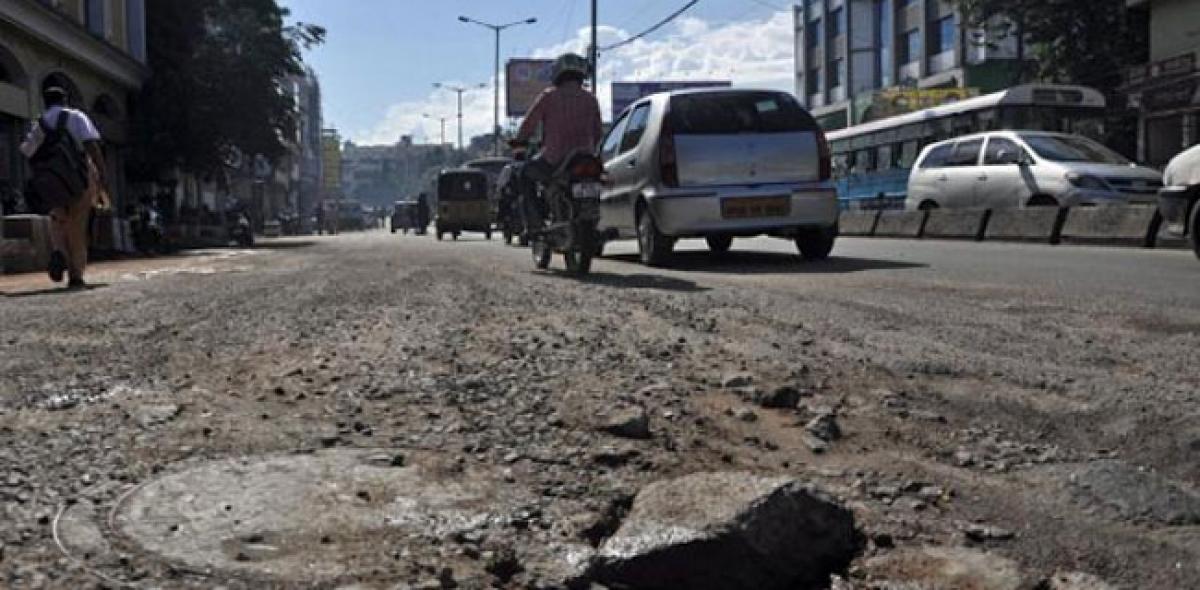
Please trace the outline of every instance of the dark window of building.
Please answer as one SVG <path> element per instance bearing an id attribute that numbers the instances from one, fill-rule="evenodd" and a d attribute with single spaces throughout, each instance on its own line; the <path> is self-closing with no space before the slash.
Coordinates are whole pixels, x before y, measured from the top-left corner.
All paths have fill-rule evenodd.
<path id="1" fill-rule="evenodd" d="M 843 6 L 831 11 L 828 16 L 829 38 L 835 38 L 845 33 L 845 11 Z"/>
<path id="2" fill-rule="evenodd" d="M 102 37 L 105 35 L 105 13 L 104 8 L 105 0 L 87 0 L 85 13 L 87 30 L 94 35 Z"/>
<path id="3" fill-rule="evenodd" d="M 921 49 L 922 47 L 920 29 L 912 29 L 907 31 L 903 35 L 902 42 L 900 48 L 901 52 L 900 61 L 903 65 L 919 61 L 921 58 Z"/>
<path id="4" fill-rule="evenodd" d="M 821 34 L 822 24 L 821 19 L 817 19 L 809 23 L 806 33 L 809 48 L 818 48 L 821 44 Z"/>
<path id="5" fill-rule="evenodd" d="M 835 88 L 843 85 L 844 79 L 845 59 L 837 59 L 832 62 L 829 72 L 830 77 L 829 84 L 829 88 Z"/>
<path id="6" fill-rule="evenodd" d="M 820 81 L 821 71 L 818 67 L 817 69 L 810 69 L 806 77 L 806 82 L 807 94 L 812 95 L 820 93 Z"/>
<path id="7" fill-rule="evenodd" d="M 879 49 L 878 54 L 878 87 L 885 88 L 892 85 L 892 69 L 893 21 L 893 16 L 891 8 L 891 3 L 887 0 L 876 0 L 875 6 L 878 25 L 876 42 Z"/>
<path id="8" fill-rule="evenodd" d="M 954 15 L 950 15 L 938 20 L 935 24 L 932 31 L 933 38 L 932 43 L 933 48 L 939 53 L 953 50 L 956 42 L 957 24 L 957 20 Z"/>

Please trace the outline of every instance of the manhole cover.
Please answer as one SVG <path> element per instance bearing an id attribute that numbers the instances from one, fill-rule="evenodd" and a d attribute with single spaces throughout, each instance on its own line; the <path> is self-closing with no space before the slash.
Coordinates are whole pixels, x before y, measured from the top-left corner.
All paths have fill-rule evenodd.
<path id="1" fill-rule="evenodd" d="M 111 524 L 116 533 L 151 553 L 194 571 L 309 581 L 375 571 L 396 560 L 399 553 L 429 547 L 429 540 L 493 525 L 523 504 L 527 496 L 484 468 L 467 466 L 439 454 L 374 450 L 330 450 L 316 453 L 222 460 L 167 476 L 141 487 L 114 508 Z"/>

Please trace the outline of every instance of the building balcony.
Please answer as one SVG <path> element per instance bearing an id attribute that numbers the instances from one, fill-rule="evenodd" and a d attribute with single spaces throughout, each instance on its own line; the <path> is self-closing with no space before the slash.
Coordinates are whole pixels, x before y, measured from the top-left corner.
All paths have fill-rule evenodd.
<path id="1" fill-rule="evenodd" d="M 931 75 L 947 71 L 958 67 L 956 53 L 953 49 L 929 56 L 928 73 Z"/>

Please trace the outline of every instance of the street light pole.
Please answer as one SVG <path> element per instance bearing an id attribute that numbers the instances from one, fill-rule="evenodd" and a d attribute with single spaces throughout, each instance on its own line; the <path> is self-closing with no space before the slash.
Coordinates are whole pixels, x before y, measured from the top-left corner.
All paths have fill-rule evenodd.
<path id="1" fill-rule="evenodd" d="M 598 92 L 598 0 L 591 0 L 591 42 L 589 52 L 589 59 L 591 70 L 592 92 L 595 96 Z"/>
<path id="2" fill-rule="evenodd" d="M 494 71 L 494 126 L 493 130 L 495 155 L 500 155 L 500 134 L 501 128 L 499 120 L 500 68 L 500 35 L 503 30 L 523 24 L 533 24 L 537 22 L 536 17 L 501 25 L 492 24 L 480 21 L 464 16 L 458 16 L 461 22 L 480 25 L 493 31 L 495 36 Z"/>
<path id="3" fill-rule="evenodd" d="M 440 83 L 433 83 L 434 88 L 443 89 L 455 92 L 457 95 L 458 147 L 460 153 L 463 149 L 463 105 L 462 101 L 463 93 L 474 88 L 485 88 L 487 84 L 480 84 L 476 86 L 467 87 L 453 86 Z"/>
<path id="4" fill-rule="evenodd" d="M 440 126 L 441 140 L 440 145 L 444 146 L 446 142 L 445 135 L 445 131 L 446 117 L 434 117 L 428 114 L 423 114 L 422 117 L 429 119 L 438 119 L 440 122 Z"/>

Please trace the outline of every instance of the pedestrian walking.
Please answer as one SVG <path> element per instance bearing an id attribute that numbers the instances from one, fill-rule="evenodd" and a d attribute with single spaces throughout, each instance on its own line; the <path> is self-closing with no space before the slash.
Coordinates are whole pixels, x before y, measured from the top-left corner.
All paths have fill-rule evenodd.
<path id="1" fill-rule="evenodd" d="M 32 126 L 21 147 L 22 153 L 28 158 L 33 172 L 30 181 L 30 193 L 36 195 L 42 209 L 50 215 L 52 250 L 47 271 L 52 281 L 61 282 L 66 271 L 69 289 L 85 288 L 84 275 L 88 251 L 88 225 L 93 207 L 108 207 L 105 173 L 106 168 L 101 148 L 101 137 L 91 119 L 81 111 L 67 107 L 67 92 L 61 88 L 51 87 L 43 92 L 45 112 Z"/>

